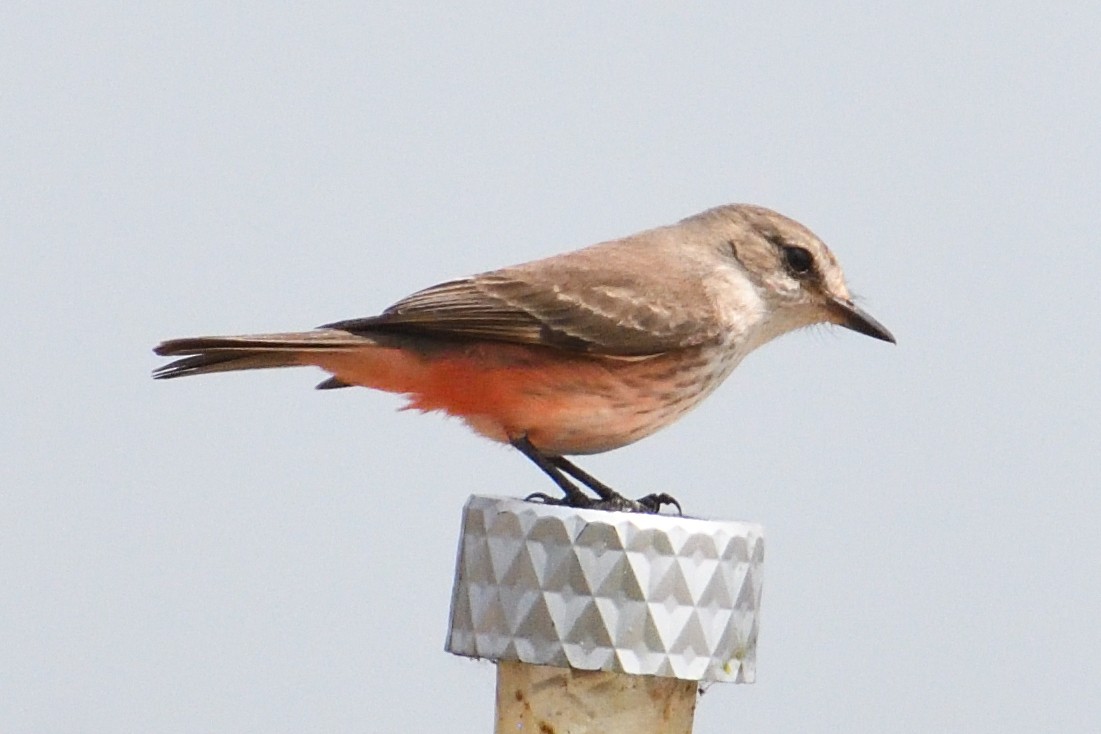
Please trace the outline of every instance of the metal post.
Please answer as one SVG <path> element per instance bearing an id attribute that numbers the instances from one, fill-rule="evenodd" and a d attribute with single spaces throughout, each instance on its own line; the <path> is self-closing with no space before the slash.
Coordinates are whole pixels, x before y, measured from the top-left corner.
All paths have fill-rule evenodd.
<path id="1" fill-rule="evenodd" d="M 748 523 L 707 521 L 677 516 L 583 510 L 512 499 L 472 496 L 464 507 L 447 649 L 455 654 L 497 661 L 497 734 L 521 732 L 684 734 L 690 733 L 699 681 L 753 682 L 763 562 L 762 528 Z"/>

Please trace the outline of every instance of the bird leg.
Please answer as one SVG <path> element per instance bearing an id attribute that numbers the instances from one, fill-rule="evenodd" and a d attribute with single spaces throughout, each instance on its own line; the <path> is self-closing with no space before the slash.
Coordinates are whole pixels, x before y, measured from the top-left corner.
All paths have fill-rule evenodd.
<path id="1" fill-rule="evenodd" d="M 517 449 L 534 463 L 555 482 L 566 496 L 561 500 L 550 497 L 542 493 L 537 493 L 527 496 L 528 500 L 539 499 L 550 504 L 564 504 L 574 507 L 591 507 L 594 503 L 577 485 L 570 481 L 554 463 L 552 458 L 546 456 L 533 446 L 525 435 L 515 439 L 510 440 L 511 445 Z"/>
<path id="2" fill-rule="evenodd" d="M 625 500 L 623 496 L 562 456 L 547 457 L 551 463 L 594 491 L 603 501 L 608 502 Z"/>
<path id="3" fill-rule="evenodd" d="M 556 456 L 549 458 L 558 468 L 566 472 L 599 495 L 602 501 L 597 505 L 609 509 L 620 509 L 630 511 L 641 511 L 653 514 L 658 513 L 663 505 L 676 506 L 678 514 L 683 514 L 680 504 L 675 498 L 666 493 L 658 493 L 650 494 L 636 500 L 630 500 L 598 480 L 562 456 Z"/>
<path id="4" fill-rule="evenodd" d="M 531 494 L 527 499 L 538 499 L 553 504 L 564 504 L 569 506 L 621 511 L 645 512 L 653 514 L 658 513 L 663 505 L 673 505 L 681 514 L 681 506 L 676 499 L 665 493 L 651 494 L 636 500 L 628 499 L 563 457 L 556 455 L 545 455 L 533 446 L 527 436 L 512 440 L 513 445 L 551 477 L 566 496 L 560 500 L 555 500 L 542 493 Z M 564 472 L 594 491 L 600 497 L 599 501 L 592 500 L 562 473 Z"/>

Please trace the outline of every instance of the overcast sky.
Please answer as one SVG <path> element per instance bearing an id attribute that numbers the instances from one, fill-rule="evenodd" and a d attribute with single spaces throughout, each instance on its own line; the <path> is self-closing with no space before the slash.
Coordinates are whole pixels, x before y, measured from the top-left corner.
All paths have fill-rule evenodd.
<path id="1" fill-rule="evenodd" d="M 756 685 L 713 687 L 699 704 L 696 732 L 1080 732 L 1101 728 L 1101 501 L 1099 489 L 1101 314 L 1101 12 L 1096 3 L 995 3 L 979 9 L 931 1 L 874 12 L 875 3 L 733 3 L 577 5 L 316 3 L 273 9 L 269 3 L 6 3 L 0 11 L 0 308 L 5 326 L 0 437 L 0 732 L 418 732 L 492 729 L 494 667 L 443 653 L 460 508 L 470 493 L 522 495 L 551 486 L 521 455 L 473 436 L 454 420 L 397 412 L 398 398 L 362 390 L 313 392 L 320 373 L 290 370 L 154 383 L 152 345 L 170 336 L 298 329 L 375 312 L 421 286 L 656 226 L 732 200 L 767 205 L 806 223 L 834 248 L 864 306 L 898 336 L 897 348 L 839 329 L 794 333 L 752 355 L 705 405 L 667 431 L 581 465 L 629 494 L 672 491 L 693 514 L 764 523 L 768 549 Z"/>

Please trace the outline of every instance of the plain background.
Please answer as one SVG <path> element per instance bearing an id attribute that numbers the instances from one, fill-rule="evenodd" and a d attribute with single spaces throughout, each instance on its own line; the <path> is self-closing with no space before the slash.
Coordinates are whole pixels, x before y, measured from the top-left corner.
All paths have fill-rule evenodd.
<path id="1" fill-rule="evenodd" d="M 864 306 L 898 335 L 897 348 L 837 329 L 792 334 L 749 358 L 722 389 L 687 419 L 647 441 L 582 464 L 627 492 L 672 491 L 696 514 L 764 522 L 768 545 L 758 684 L 713 687 L 698 706 L 697 732 L 1085 732 L 1101 728 L 1101 574 L 1098 489 L 1101 148 L 1101 14 L 1095 3 L 904 4 L 732 3 L 495 5 L 132 3 L 6 3 L 0 11 L 0 312 L 4 328 L 0 434 L 0 732 L 484 732 L 492 729 L 493 667 L 443 653 L 460 506 L 470 493 L 522 495 L 549 485 L 520 455 L 472 436 L 453 420 L 397 412 L 398 398 L 366 391 L 313 392 L 320 375 L 295 370 L 154 383 L 152 345 L 171 336 L 294 329 L 374 313 L 409 292 L 438 281 L 630 233 L 733 200 L 765 204 L 803 221 L 833 246 Z"/>

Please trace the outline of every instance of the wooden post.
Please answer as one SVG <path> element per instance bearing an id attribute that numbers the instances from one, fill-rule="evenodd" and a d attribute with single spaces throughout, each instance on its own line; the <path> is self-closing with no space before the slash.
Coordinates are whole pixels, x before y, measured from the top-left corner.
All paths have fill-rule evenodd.
<path id="1" fill-rule="evenodd" d="M 522 732 L 588 734 L 691 734 L 697 691 L 697 682 L 664 677 L 631 675 L 601 671 L 585 671 L 501 660 L 497 662 L 496 733 L 500 734 Z"/>

